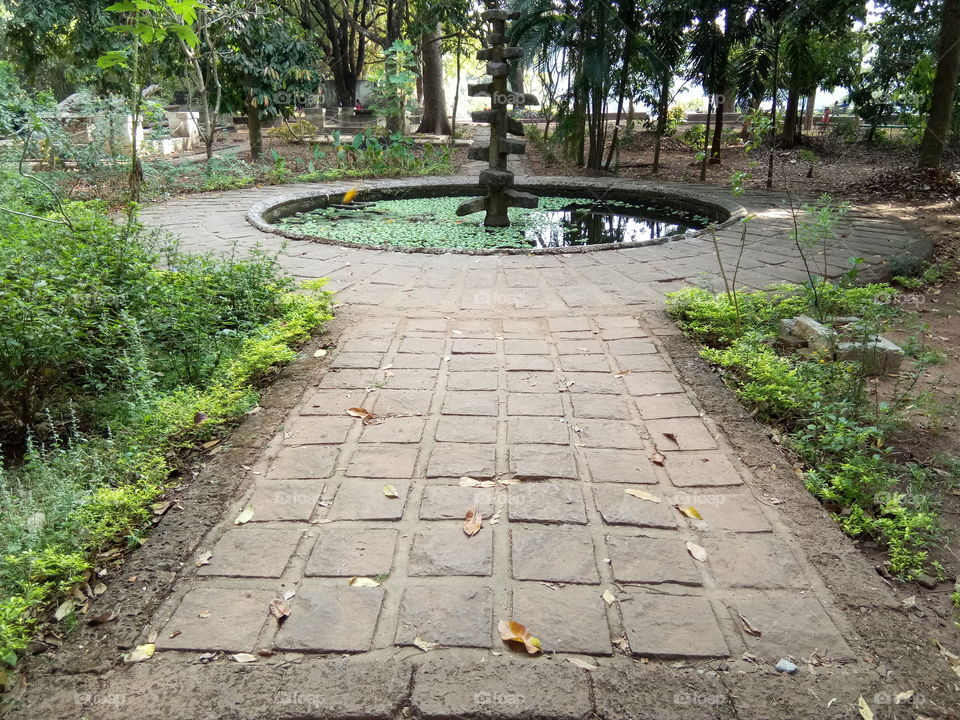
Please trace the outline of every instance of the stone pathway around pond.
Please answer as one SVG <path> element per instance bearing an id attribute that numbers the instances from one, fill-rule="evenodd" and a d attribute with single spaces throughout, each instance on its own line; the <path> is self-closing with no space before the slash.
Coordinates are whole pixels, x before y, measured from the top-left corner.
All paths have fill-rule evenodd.
<path id="1" fill-rule="evenodd" d="M 864 659 L 862 642 L 782 518 L 778 501 L 758 492 L 755 479 L 680 375 L 663 342 L 677 334 L 660 312 L 665 292 L 692 282 L 716 282 L 713 243 L 694 238 L 648 248 L 563 255 L 481 257 L 407 254 L 291 242 L 282 255 L 282 263 L 300 277 L 330 277 L 346 327 L 320 368 L 302 377 L 302 397 L 243 474 L 240 493 L 182 564 L 172 591 L 131 645 L 156 637 L 157 655 L 145 663 L 105 674 L 62 715 L 54 698 L 44 717 L 147 717 L 431 717 L 670 718 L 731 717 L 768 690 L 736 688 L 743 680 L 722 680 L 717 672 L 733 661 L 768 668 L 767 686 L 780 682 L 772 664 L 790 656 L 812 677 L 832 667 L 818 682 L 838 684 L 844 708 L 879 677 Z M 252 203 L 278 193 L 271 188 L 179 199 L 143 212 L 146 222 L 172 230 L 196 249 L 280 247 L 281 241 L 244 225 L 243 214 Z M 801 279 L 782 196 L 750 192 L 744 202 L 756 214 L 740 279 L 747 287 Z M 875 259 L 920 242 L 897 224 L 865 210 L 853 213 L 841 248 L 826 259 L 839 272 L 851 250 Z M 517 620 L 542 642 L 544 657 L 528 657 L 500 640 L 498 621 Z M 463 530 L 468 509 L 483 515 L 482 528 L 469 538 Z M 720 232 L 724 254 L 739 251 L 739 230 Z M 247 666 L 226 659 L 237 652 L 254 654 L 258 661 Z M 827 717 L 831 694 L 815 701 L 799 693 Z M 274 600 L 290 609 L 282 623 L 269 610 Z M 378 417 L 372 423 L 346 413 L 361 407 Z M 598 667 L 586 673 L 565 658 Z"/>

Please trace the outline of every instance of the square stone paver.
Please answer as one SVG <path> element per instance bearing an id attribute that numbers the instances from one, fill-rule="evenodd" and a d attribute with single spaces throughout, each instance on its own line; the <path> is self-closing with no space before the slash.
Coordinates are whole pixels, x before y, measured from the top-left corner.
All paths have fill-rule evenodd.
<path id="1" fill-rule="evenodd" d="M 523 372 L 511 372 L 507 374 L 507 390 L 512 393 L 535 393 L 554 394 L 558 392 L 558 375 L 553 372 L 521 371 Z"/>
<path id="2" fill-rule="evenodd" d="M 419 446 L 409 446 L 394 444 L 361 444 L 357 448 L 346 472 L 347 476 L 356 477 L 381 478 L 411 478 L 413 474 L 419 450 Z"/>
<path id="3" fill-rule="evenodd" d="M 703 521 L 692 521 L 698 529 L 710 531 L 715 530 L 745 533 L 764 533 L 773 532 L 771 527 L 764 516 L 759 502 L 750 493 L 720 494 L 706 494 L 702 492 L 686 492 L 674 495 L 674 502 L 683 505 L 692 505 L 697 508 L 703 518 Z"/>
<path id="4" fill-rule="evenodd" d="M 592 327 L 588 319 L 584 317 L 553 317 L 546 319 L 550 332 L 562 332 L 591 331 Z"/>
<path id="5" fill-rule="evenodd" d="M 497 439 L 497 420 L 480 417 L 458 416 L 443 416 L 439 422 L 436 432 L 436 440 L 440 442 L 485 443 L 495 443 Z"/>
<path id="6" fill-rule="evenodd" d="M 626 355 L 631 355 L 653 354 L 657 352 L 657 348 L 652 341 L 641 339 L 630 338 L 628 339 L 618 339 L 610 340 L 607 344 L 610 352 L 615 356 Z"/>
<path id="7" fill-rule="evenodd" d="M 619 395 L 621 391 L 616 378 L 611 374 L 588 372 L 566 372 L 562 374 L 568 390 L 572 394 L 586 393 L 612 395 Z"/>
<path id="8" fill-rule="evenodd" d="M 570 340 L 559 340 L 556 344 L 559 355 L 603 355 L 603 343 L 598 340 L 590 339 L 572 339 Z"/>
<path id="9" fill-rule="evenodd" d="M 563 416 L 563 404 L 560 394 L 522 394 L 511 394 L 507 396 L 507 413 L 511 416 Z"/>
<path id="10" fill-rule="evenodd" d="M 330 517 L 334 519 L 355 520 L 398 520 L 402 515 L 410 484 L 408 480 L 390 479 L 368 480 L 357 480 L 347 479 L 342 482 L 330 511 Z M 399 498 L 388 498 L 382 490 L 386 484 L 392 485 L 397 491 Z"/>
<path id="11" fill-rule="evenodd" d="M 540 371 L 548 371 L 552 372 L 555 368 L 553 360 L 549 355 L 508 355 L 505 359 L 505 368 L 507 372 Z"/>
<path id="12" fill-rule="evenodd" d="M 268 478 L 289 479 L 324 479 L 332 476 L 339 451 L 337 447 L 317 445 L 305 445 L 303 446 L 285 447 L 281 448 L 276 457 L 268 474 Z"/>
<path id="13" fill-rule="evenodd" d="M 534 580 L 582 584 L 598 584 L 599 579 L 591 536 L 585 527 L 523 527 L 515 525 L 510 527 L 513 577 L 519 580 Z"/>
<path id="14" fill-rule="evenodd" d="M 485 371 L 494 371 L 498 369 L 499 365 L 499 361 L 496 355 L 488 354 L 471 354 L 467 355 L 453 355 L 447 366 L 451 373 Z"/>
<path id="15" fill-rule="evenodd" d="M 253 522 L 279 521 L 309 521 L 323 493 L 324 483 L 316 480 L 273 480 L 263 479 L 257 481 L 253 494 L 247 505 L 254 507 Z"/>
<path id="16" fill-rule="evenodd" d="M 711 536 L 702 543 L 707 551 L 708 564 L 720 587 L 776 588 L 796 587 L 802 585 L 804 580 L 800 568 L 787 543 L 781 539 L 761 535 L 726 534 Z"/>
<path id="17" fill-rule="evenodd" d="M 514 445 L 509 448 L 509 458 L 510 472 L 520 479 L 543 479 L 550 478 L 573 479 L 577 478 L 576 465 L 572 454 L 569 449 L 552 446 L 547 447 L 534 445 Z"/>
<path id="18" fill-rule="evenodd" d="M 453 372 L 448 376 L 447 383 L 447 389 L 453 391 L 495 391 L 498 387 L 498 374 L 494 371 Z"/>
<path id="19" fill-rule="evenodd" d="M 400 415 L 409 413 L 422 415 L 427 414 L 430 410 L 433 395 L 432 391 L 390 389 L 386 388 L 378 391 L 372 407 L 367 407 L 376 414 L 384 417 L 394 414 Z"/>
<path id="20" fill-rule="evenodd" d="M 597 394 L 572 394 L 571 398 L 575 417 L 589 419 L 602 419 L 631 420 L 630 411 L 626 403 L 621 397 Z"/>
<path id="21" fill-rule="evenodd" d="M 494 476 L 496 471 L 496 449 L 494 444 L 438 443 L 433 448 L 427 469 L 427 478 L 445 478 L 470 477 L 479 479 L 490 478 Z"/>
<path id="22" fill-rule="evenodd" d="M 283 444 L 288 445 L 327 444 L 339 444 L 345 441 L 356 420 L 342 412 L 340 416 L 321 416 L 311 415 L 295 417 L 285 424 L 283 430 Z"/>
<path id="23" fill-rule="evenodd" d="M 274 596 L 270 591 L 235 588 L 199 587 L 187 592 L 171 618 L 157 638 L 156 645 L 159 649 L 169 649 L 198 651 L 251 652 L 255 649 L 260 632 L 270 615 L 269 604 Z"/>
<path id="24" fill-rule="evenodd" d="M 392 369 L 378 374 L 378 380 L 382 380 L 384 387 L 394 389 L 419 390 L 431 390 L 436 386 L 438 371 L 421 369 Z"/>
<path id="25" fill-rule="evenodd" d="M 582 492 L 579 484 L 572 482 L 547 482 L 541 483 L 512 485 L 508 487 L 508 514 L 511 521 L 555 523 L 586 524 L 587 520 Z"/>
<path id="26" fill-rule="evenodd" d="M 681 450 L 695 450 L 716 449 L 718 444 L 702 421 L 697 418 L 678 418 L 676 419 L 652 420 L 645 423 L 652 440 L 660 450 L 665 452 Z"/>
<path id="27" fill-rule="evenodd" d="M 494 512 L 494 488 L 476 488 L 462 487 L 458 485 L 432 485 L 424 487 L 420 509 L 420 520 L 463 520 L 468 510 L 477 508 L 485 519 L 490 517 Z"/>
<path id="28" fill-rule="evenodd" d="M 423 436 L 426 419 L 418 416 L 404 417 L 390 417 L 382 418 L 380 423 L 364 426 L 360 438 L 360 443 L 398 443 L 402 444 L 419 443 Z"/>
<path id="29" fill-rule="evenodd" d="M 397 354 L 390 364 L 391 369 L 412 369 L 439 370 L 442 359 L 440 355 L 414 354 Z"/>
<path id="30" fill-rule="evenodd" d="M 279 529 L 247 526 L 242 526 L 227 531 L 214 546 L 209 563 L 198 568 L 198 575 L 205 576 L 257 577 L 277 578 L 282 575 L 302 536 L 302 528 L 283 528 Z"/>
<path id="31" fill-rule="evenodd" d="M 355 576 L 370 577 L 389 574 L 392 568 L 398 531 L 391 528 L 341 528 L 327 527 L 320 530 L 320 535 L 307 563 L 305 571 L 305 576 L 351 577 Z"/>
<path id="32" fill-rule="evenodd" d="M 570 426 L 560 418 L 552 417 L 513 417 L 508 422 L 507 442 L 511 444 L 543 444 L 566 445 L 570 444 Z"/>
<path id="33" fill-rule="evenodd" d="M 630 394 L 636 396 L 655 395 L 669 393 L 683 393 L 684 389 L 672 372 L 633 372 L 622 377 Z"/>
<path id="34" fill-rule="evenodd" d="M 452 354 L 493 354 L 497 352 L 497 341 L 493 339 L 461 338 L 454 338 L 452 342 Z"/>
<path id="35" fill-rule="evenodd" d="M 281 651 L 308 652 L 363 652 L 371 649 L 373 637 L 384 596 L 384 588 L 355 587 L 347 586 L 341 581 L 306 579 L 290 604 L 291 613 L 283 623 L 274 641 L 274 649 Z"/>
<path id="36" fill-rule="evenodd" d="M 599 655 L 612 655 L 612 648 L 609 630 L 601 591 L 594 587 L 566 587 L 555 589 L 536 584 L 524 583 L 513 592 L 513 619 L 524 624 L 534 637 L 540 639 L 545 653 L 557 652 Z"/>
<path id="37" fill-rule="evenodd" d="M 304 415 L 323 415 L 342 416 L 347 408 L 361 406 L 371 400 L 371 394 L 361 390 L 353 389 L 351 390 L 319 390 L 313 393 L 305 402 L 300 412 Z"/>
<path id="38" fill-rule="evenodd" d="M 490 417 L 498 415 L 498 394 L 494 392 L 472 392 L 468 391 L 458 392 L 453 391 L 445 394 L 441 412 L 445 415 L 486 416 Z"/>
<path id="39" fill-rule="evenodd" d="M 398 352 L 403 353 L 428 354 L 441 356 L 444 354 L 445 340 L 441 338 L 405 337 L 401 340 Z"/>
<path id="40" fill-rule="evenodd" d="M 586 449 L 583 451 L 593 481 L 597 483 L 615 483 L 656 484 L 658 480 L 653 464 L 644 451 L 602 449 Z"/>
<path id="41" fill-rule="evenodd" d="M 643 420 L 687 417 L 698 417 L 700 413 L 687 396 L 681 393 L 643 396 L 636 398 L 635 402 Z"/>
<path id="42" fill-rule="evenodd" d="M 416 533 L 410 555 L 408 574 L 412 576 L 451 576 L 464 575 L 483 576 L 490 575 L 492 568 L 492 548 L 493 532 L 484 526 L 475 536 L 469 537 L 464 533 L 462 524 L 452 525 L 443 524 L 429 527 Z"/>
<path id="43" fill-rule="evenodd" d="M 618 316 L 599 316 L 594 318 L 599 328 L 603 331 L 615 329 L 639 329 L 639 324 L 637 319 L 632 316 L 616 315 Z"/>
<path id="44" fill-rule="evenodd" d="M 391 337 L 387 336 L 381 336 L 379 337 L 360 337 L 349 340 L 342 345 L 341 352 L 346 353 L 352 353 L 359 352 L 363 353 L 370 352 L 380 353 L 388 351 L 391 341 Z"/>
<path id="45" fill-rule="evenodd" d="M 546 340 L 506 338 L 504 342 L 505 355 L 523 355 L 546 356 L 550 356 L 550 345 Z"/>
<path id="46" fill-rule="evenodd" d="M 620 606 L 631 652 L 638 656 L 665 657 L 725 657 L 730 653 L 710 604 L 706 598 L 698 596 L 655 595 L 631 592 L 629 602 L 621 602 Z"/>
<path id="47" fill-rule="evenodd" d="M 664 466 L 672 484 L 678 487 L 706 487 L 740 485 L 744 482 L 738 471 L 723 453 L 686 452 L 684 453 L 671 453 L 665 457 Z"/>
<path id="48" fill-rule="evenodd" d="M 592 372 L 611 373 L 610 364 L 604 356 L 600 355 L 561 355 L 560 360 L 560 366 L 563 371 L 568 372 Z"/>
<path id="49" fill-rule="evenodd" d="M 732 612 L 734 623 L 740 630 L 743 641 L 750 652 L 773 660 L 790 655 L 796 658 L 806 657 L 818 650 L 828 658 L 837 660 L 848 659 L 854 656 L 849 646 L 816 597 L 805 597 L 790 592 L 764 591 L 725 601 Z M 760 638 L 745 632 L 738 615 L 742 615 L 751 625 L 762 633 Z"/>
<path id="50" fill-rule="evenodd" d="M 384 354 L 373 352 L 341 352 L 334 360 L 330 367 L 337 369 L 376 369 L 380 368 L 383 363 Z"/>
<path id="51" fill-rule="evenodd" d="M 685 541 L 678 536 L 676 539 L 665 539 L 640 536 L 608 536 L 607 541 L 608 550 L 615 579 L 622 583 L 660 584 L 669 583 L 692 586 L 702 586 L 702 579 L 695 562 L 687 550 Z"/>
<path id="52" fill-rule="evenodd" d="M 678 525 L 674 510 L 669 506 L 670 498 L 663 496 L 662 487 L 637 487 L 661 499 L 659 504 L 634 497 L 624 492 L 631 486 L 619 484 L 595 483 L 593 487 L 594 498 L 603 521 L 609 525 L 627 525 L 641 527 L 676 529 Z"/>
<path id="53" fill-rule="evenodd" d="M 373 369 L 347 369 L 338 371 L 328 371 L 322 379 L 319 385 L 320 389 L 364 389 L 372 387 L 376 378 L 377 371 Z"/>
<path id="54" fill-rule="evenodd" d="M 493 594 L 490 588 L 474 580 L 465 580 L 426 584 L 408 584 L 404 592 L 400 612 L 400 620 L 396 635 L 396 644 L 411 645 L 418 636 L 428 642 L 438 642 L 446 646 L 491 648 L 493 624 Z"/>
<path id="55" fill-rule="evenodd" d="M 570 421 L 575 433 L 575 443 L 578 447 L 591 448 L 602 448 L 626 450 L 638 450 L 645 447 L 638 428 L 628 421 L 595 419 L 582 419 L 578 418 Z"/>
<path id="56" fill-rule="evenodd" d="M 627 375 L 634 373 L 665 372 L 670 372 L 671 370 L 668 364 L 661 356 L 650 354 L 648 355 L 624 355 L 615 357 L 617 364 L 622 372 L 626 372 Z"/>

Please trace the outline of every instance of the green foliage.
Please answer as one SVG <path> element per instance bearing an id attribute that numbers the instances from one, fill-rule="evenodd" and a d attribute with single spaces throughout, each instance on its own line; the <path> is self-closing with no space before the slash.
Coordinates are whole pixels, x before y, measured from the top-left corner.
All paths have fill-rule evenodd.
<path id="1" fill-rule="evenodd" d="M 413 140 L 397 132 L 382 137 L 376 131 L 367 129 L 354 135 L 351 142 L 346 142 L 338 131 L 334 131 L 331 151 L 333 166 L 318 170 L 316 164 L 327 157 L 319 144 L 314 145 L 313 155 L 306 173 L 297 178 L 301 181 L 328 181 L 346 178 L 359 178 L 375 176 L 418 176 L 450 174 L 453 170 L 450 147 L 446 145 L 429 143 L 418 147 Z"/>
<path id="2" fill-rule="evenodd" d="M 296 355 L 293 349 L 330 319 L 330 297 L 317 282 L 299 289 L 281 271 L 274 256 L 256 252 L 243 260 L 181 254 L 135 224 L 117 225 L 104 216 L 99 205 L 69 205 L 73 229 L 20 217 L 0 214 L 0 347 L 0 429 L 4 436 L 0 489 L 0 656 L 8 659 L 24 646 L 49 603 L 60 601 L 90 568 L 88 558 L 105 545 L 120 542 L 136 545 L 149 514 L 148 504 L 162 493 L 177 454 L 219 435 L 258 402 L 257 387 Z"/>
<path id="3" fill-rule="evenodd" d="M 781 356 L 769 344 L 778 331 L 779 320 L 816 310 L 812 294 L 802 286 L 783 285 L 764 291 L 715 295 L 703 289 L 689 288 L 670 295 L 668 311 L 683 329 L 706 345 L 701 356 L 720 367 L 740 398 L 758 411 L 759 416 L 785 428 L 785 445 L 793 451 L 804 468 L 803 477 L 806 488 L 834 512 L 841 528 L 852 537 L 870 537 L 886 545 L 891 572 L 908 578 L 926 570 L 928 549 L 938 536 L 938 520 L 918 480 L 928 471 L 914 464 L 896 463 L 894 450 L 886 442 L 887 434 L 900 423 L 899 407 L 868 402 L 863 372 L 858 364 L 827 361 L 821 357 Z M 882 302 L 892 294 L 888 285 L 848 287 L 821 282 L 818 295 L 821 309 L 831 316 L 854 315 L 870 319 L 872 333 L 892 311 Z"/>
<path id="4" fill-rule="evenodd" d="M 294 141 L 302 141 L 306 138 L 316 136 L 319 132 L 317 127 L 312 123 L 306 120 L 298 120 L 292 123 L 285 123 L 271 130 L 269 134 L 289 142 Z"/>
<path id="5" fill-rule="evenodd" d="M 414 99 L 416 88 L 416 71 L 415 50 L 411 44 L 404 40 L 397 40 L 384 51 L 384 65 L 374 79 L 374 97 L 373 106 L 376 112 L 389 120 L 397 121 L 402 132 L 406 113 L 415 109 Z"/>
<path id="6" fill-rule="evenodd" d="M 679 139 L 685 144 L 691 148 L 698 151 L 702 151 L 704 144 L 706 130 L 704 125 L 693 125 L 685 130 L 679 135 Z"/>

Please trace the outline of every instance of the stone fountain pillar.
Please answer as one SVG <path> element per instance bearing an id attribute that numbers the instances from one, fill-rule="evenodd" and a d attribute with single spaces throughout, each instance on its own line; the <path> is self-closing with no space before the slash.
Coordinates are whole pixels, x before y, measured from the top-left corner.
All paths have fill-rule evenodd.
<path id="1" fill-rule="evenodd" d="M 490 82 L 468 85 L 469 96 L 489 96 L 491 109 L 471 113 L 474 122 L 490 123 L 490 146 L 473 146 L 468 154 L 471 159 L 488 161 L 488 168 L 481 172 L 479 180 L 487 189 L 487 195 L 462 203 L 456 212 L 459 217 L 481 211 L 486 211 L 484 225 L 488 227 L 505 227 L 511 225 L 507 212 L 509 207 L 537 208 L 537 196 L 511 189 L 514 181 L 514 174 L 507 169 L 507 154 L 522 154 L 525 150 L 525 142 L 507 135 L 524 136 L 523 124 L 507 115 L 508 104 L 536 105 L 540 102 L 533 95 L 508 92 L 507 79 L 509 72 L 507 60 L 518 59 L 524 55 L 521 48 L 505 46 L 506 22 L 519 16 L 499 7 L 499 0 L 484 0 L 487 8 L 481 15 L 482 19 L 490 24 L 491 31 L 486 35 L 487 48 L 479 50 L 477 59 L 487 62 L 486 71 L 491 78 Z"/>

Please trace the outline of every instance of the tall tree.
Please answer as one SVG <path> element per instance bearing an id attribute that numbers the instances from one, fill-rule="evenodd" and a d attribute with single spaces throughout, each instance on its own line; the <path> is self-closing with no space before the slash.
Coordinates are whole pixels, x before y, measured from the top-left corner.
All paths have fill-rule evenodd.
<path id="1" fill-rule="evenodd" d="M 943 0 L 943 5 L 939 41 L 939 50 L 933 87 L 931 107 L 919 152 L 919 166 L 923 168 L 936 168 L 940 166 L 954 110 L 954 101 L 960 68 L 960 0 Z"/>

